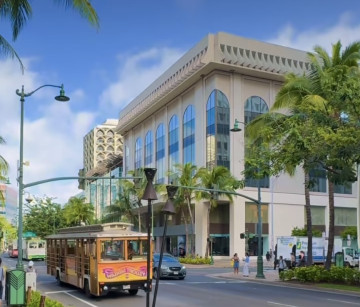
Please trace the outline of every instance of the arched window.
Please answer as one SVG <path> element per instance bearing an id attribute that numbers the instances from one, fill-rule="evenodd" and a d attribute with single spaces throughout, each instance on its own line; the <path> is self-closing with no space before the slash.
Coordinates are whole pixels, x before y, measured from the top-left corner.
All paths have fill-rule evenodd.
<path id="1" fill-rule="evenodd" d="M 193 106 L 189 105 L 186 109 L 184 113 L 183 122 L 183 162 L 184 164 L 188 163 L 195 164 L 195 110 Z"/>
<path id="2" fill-rule="evenodd" d="M 152 164 L 153 156 L 153 135 L 151 130 L 149 130 L 146 135 L 145 138 L 145 167 L 149 166 Z"/>
<path id="3" fill-rule="evenodd" d="M 141 138 L 137 138 L 136 140 L 135 147 L 135 165 L 134 163 L 135 170 L 136 170 L 142 167 L 142 140 Z"/>
<path id="4" fill-rule="evenodd" d="M 159 125 L 156 132 L 156 166 L 157 170 L 156 175 L 156 183 L 165 183 L 165 131 L 164 124 L 159 124 Z"/>
<path id="5" fill-rule="evenodd" d="M 170 120 L 169 122 L 168 147 L 169 152 L 168 155 L 169 158 L 168 163 L 168 168 L 170 171 L 174 171 L 174 166 L 179 163 L 179 120 L 177 115 L 173 115 Z M 171 178 L 169 178 L 169 183 L 171 183 Z"/>
<path id="6" fill-rule="evenodd" d="M 230 111 L 227 97 L 219 90 L 213 90 L 209 97 L 207 104 L 207 108 L 206 147 L 207 168 L 211 169 L 216 166 L 223 166 L 230 168 L 229 138 L 230 132 Z"/>
<path id="7" fill-rule="evenodd" d="M 261 97 L 256 96 L 252 96 L 246 100 L 245 105 L 245 125 L 249 123 L 253 120 L 260 115 L 269 111 L 268 105 L 266 103 Z M 245 179 L 245 185 L 248 187 L 257 187 L 258 185 L 258 180 L 253 178 L 247 177 Z M 269 186 L 269 177 L 265 177 L 260 180 L 260 187 L 268 188 Z M 247 155 L 246 150 L 245 151 L 245 155 Z M 247 165 L 245 165 L 246 169 Z"/>

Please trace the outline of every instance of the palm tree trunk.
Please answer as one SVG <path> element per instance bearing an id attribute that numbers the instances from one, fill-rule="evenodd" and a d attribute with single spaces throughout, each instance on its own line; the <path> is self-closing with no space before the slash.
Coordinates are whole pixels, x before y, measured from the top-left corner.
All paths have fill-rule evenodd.
<path id="1" fill-rule="evenodd" d="M 311 212 L 310 193 L 309 186 L 310 178 L 308 170 L 304 168 L 305 182 L 304 184 L 305 188 L 305 206 L 306 214 L 307 228 L 308 246 L 307 261 L 307 265 L 312 265 L 313 260 L 312 255 L 312 223 Z"/>
<path id="2" fill-rule="evenodd" d="M 334 244 L 334 183 L 330 180 L 328 178 L 329 194 L 329 221 L 328 242 L 328 248 L 325 266 L 325 269 L 329 270 L 331 266 L 332 257 Z"/>
<path id="3" fill-rule="evenodd" d="M 194 228 L 193 214 L 192 216 L 191 205 L 191 199 L 189 198 L 187 198 L 187 205 L 190 218 L 191 228 L 191 245 L 190 247 L 191 251 L 191 255 L 193 255 L 194 247 L 195 236 L 193 226 Z"/>
<path id="4" fill-rule="evenodd" d="M 180 212 L 182 212 L 182 216 L 184 220 L 185 226 L 185 237 L 186 235 L 185 246 L 184 246 L 186 253 L 187 256 L 188 254 L 188 241 L 189 243 L 188 238 L 189 240 L 188 226 L 187 219 L 183 210 Z"/>
<path id="5" fill-rule="evenodd" d="M 209 202 L 207 212 L 207 239 L 211 238 L 210 237 L 210 216 L 211 206 L 211 202 Z M 207 245 L 205 257 L 207 257 L 205 258 L 209 257 L 210 251 L 210 247 L 211 243 L 210 240 L 207 240 Z"/>

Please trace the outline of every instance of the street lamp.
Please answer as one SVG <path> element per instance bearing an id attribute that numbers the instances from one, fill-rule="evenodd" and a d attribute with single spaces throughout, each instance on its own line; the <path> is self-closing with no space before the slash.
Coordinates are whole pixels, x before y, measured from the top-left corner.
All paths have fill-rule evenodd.
<path id="1" fill-rule="evenodd" d="M 261 203 L 261 195 L 260 180 L 258 177 L 257 182 L 258 199 L 254 202 L 256 202 L 258 211 L 258 223 L 257 227 L 258 239 L 258 247 L 257 266 L 257 271 L 256 278 L 265 278 L 263 270 L 263 266 L 262 247 L 262 224 Z M 239 126 L 240 123 L 244 124 L 244 126 L 247 125 L 243 122 L 241 122 L 236 119 L 235 118 L 234 127 L 229 131 L 234 132 L 239 132 L 242 130 Z"/>
<path id="2" fill-rule="evenodd" d="M 23 158 L 23 137 L 24 115 L 24 107 L 25 97 L 29 97 L 40 89 L 44 87 L 53 87 L 60 88 L 60 94 L 54 98 L 57 99 L 55 100 L 64 102 L 70 100 L 69 97 L 65 96 L 65 93 L 63 85 L 60 86 L 47 84 L 39 87 L 33 91 L 28 93 L 24 93 L 24 87 L 23 85 L 21 91 L 17 88 L 16 93 L 20 98 L 21 105 L 20 128 L 20 155 L 18 171 L 19 197 L 18 201 L 19 203 L 18 234 L 18 259 L 16 267 L 19 271 L 24 269 L 22 261 L 23 252 L 22 251 L 23 226 L 23 212 L 22 214 L 23 206 L 23 192 L 24 188 L 23 177 L 23 167 L 24 163 Z"/>
<path id="3" fill-rule="evenodd" d="M 153 298 L 153 302 L 152 307 L 156 307 L 156 301 L 159 282 L 162 262 L 165 244 L 166 233 L 167 229 L 167 225 L 168 215 L 174 215 L 175 213 L 174 201 L 174 197 L 178 189 L 178 187 L 176 186 L 168 185 L 166 186 L 168 197 L 168 199 L 162 211 L 164 214 L 164 227 L 161 245 L 159 260 L 157 271 L 156 281 L 154 293 Z"/>
<path id="4" fill-rule="evenodd" d="M 157 169 L 155 168 L 144 168 L 144 173 L 147 179 L 147 183 L 142 199 L 144 200 L 148 200 L 147 223 L 147 274 L 146 297 L 146 307 L 150 307 L 151 277 L 150 279 L 151 272 L 150 268 L 151 260 L 151 241 L 152 211 L 152 207 L 151 200 L 157 200 L 156 192 L 152 182 L 155 176 Z"/>

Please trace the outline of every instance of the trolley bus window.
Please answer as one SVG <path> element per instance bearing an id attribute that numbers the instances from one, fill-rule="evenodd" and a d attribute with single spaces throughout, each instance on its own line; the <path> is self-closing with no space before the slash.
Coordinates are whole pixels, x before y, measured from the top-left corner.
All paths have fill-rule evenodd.
<path id="1" fill-rule="evenodd" d="M 128 260 L 142 259 L 146 259 L 146 243 L 148 243 L 144 240 L 130 240 L 128 241 L 127 250 L 127 254 Z"/>
<path id="2" fill-rule="evenodd" d="M 105 240 L 101 241 L 101 256 L 102 260 L 124 260 L 124 240 Z"/>
<path id="3" fill-rule="evenodd" d="M 29 248 L 37 248 L 37 242 L 30 242 L 29 244 Z"/>

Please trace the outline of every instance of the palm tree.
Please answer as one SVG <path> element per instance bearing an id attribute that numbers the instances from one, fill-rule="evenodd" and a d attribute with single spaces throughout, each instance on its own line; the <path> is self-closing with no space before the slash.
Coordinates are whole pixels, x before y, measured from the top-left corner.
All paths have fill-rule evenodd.
<path id="1" fill-rule="evenodd" d="M 19 34 L 32 14 L 32 9 L 30 4 L 28 0 L 4 0 L 0 2 L 0 14 L 1 16 L 10 20 L 12 29 L 12 38 L 14 42 L 17 39 Z M 92 6 L 89 0 L 63 0 L 63 5 L 64 3 L 65 8 L 73 7 L 74 9 L 79 11 L 80 15 L 85 18 L 94 26 L 99 27 L 99 21 L 96 12 Z M 21 66 L 21 70 L 24 71 L 24 67 L 22 62 L 19 56 L 9 43 L 4 37 L 0 35 L 0 48 L 3 54 L 12 58 L 16 58 Z"/>
<path id="2" fill-rule="evenodd" d="M 103 220 L 105 222 L 110 222 L 121 221 L 132 222 L 134 217 L 133 210 L 135 207 L 139 205 L 137 194 L 137 190 L 135 188 L 134 183 L 128 180 L 126 180 L 119 183 L 120 191 L 118 195 L 119 198 L 116 200 L 115 204 L 107 206 L 105 209 L 105 214 Z"/>
<path id="3" fill-rule="evenodd" d="M 63 211 L 66 222 L 69 226 L 78 226 L 83 223 L 87 224 L 91 224 L 94 220 L 94 206 L 88 203 L 85 203 L 85 197 L 71 197 L 68 203 L 64 206 Z"/>
<path id="4" fill-rule="evenodd" d="M 330 268 L 334 242 L 334 181 L 343 182 L 352 177 L 353 175 L 350 170 L 347 177 L 343 174 L 338 176 L 339 171 L 351 168 L 355 161 L 353 153 L 349 153 L 347 160 L 341 159 L 343 155 L 338 153 L 344 149 L 333 142 L 329 142 L 330 136 L 339 135 L 346 123 L 341 119 L 344 114 L 350 115 L 354 106 L 350 97 L 355 93 L 347 93 L 350 89 L 347 85 L 356 82 L 359 76 L 360 42 L 356 42 L 351 44 L 341 53 L 341 44 L 339 40 L 333 47 L 331 56 L 322 48 L 318 46 L 314 47 L 315 54 L 311 53 L 308 54 L 311 64 L 310 74 L 299 77 L 289 74 L 283 87 L 278 94 L 276 101 L 272 109 L 275 110 L 286 108 L 291 110 L 295 108 L 301 113 L 305 113 L 308 117 L 312 119 L 313 129 L 319 132 L 316 139 L 312 140 L 311 156 L 315 162 L 326 170 L 329 186 L 329 238 L 328 251 L 326 261 L 326 269 Z M 311 236 L 308 227 L 308 235 Z"/>
<path id="5" fill-rule="evenodd" d="M 194 219 L 191 206 L 192 202 L 195 197 L 194 189 L 184 188 L 187 187 L 195 187 L 199 186 L 198 181 L 198 176 L 197 174 L 198 170 L 197 166 L 190 163 L 186 163 L 185 165 L 179 164 L 175 164 L 173 173 L 171 171 L 171 176 L 174 180 L 176 184 L 180 185 L 175 202 L 177 210 L 180 211 L 182 217 L 185 224 L 186 242 L 189 242 L 188 225 L 189 220 L 191 227 L 191 234 L 190 245 L 186 244 L 187 255 L 190 247 L 190 253 L 193 254 L 194 252 L 195 235 L 194 232 Z"/>
<path id="6" fill-rule="evenodd" d="M 230 172 L 226 167 L 222 166 L 216 166 L 210 170 L 204 167 L 199 169 L 197 175 L 199 178 L 201 187 L 208 189 L 223 190 L 221 191 L 234 192 L 239 186 L 239 182 Z M 210 215 L 211 209 L 216 207 L 218 203 L 216 192 L 204 191 L 200 191 L 196 193 L 197 200 L 205 199 L 208 200 L 207 205 L 207 239 L 210 235 Z M 221 193 L 217 196 L 225 195 L 231 203 L 233 199 L 232 194 L 226 193 Z M 211 246 L 209 241 L 206 250 L 206 256 L 208 258 Z"/>

